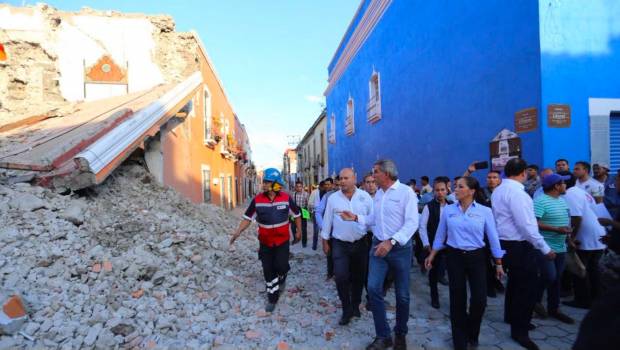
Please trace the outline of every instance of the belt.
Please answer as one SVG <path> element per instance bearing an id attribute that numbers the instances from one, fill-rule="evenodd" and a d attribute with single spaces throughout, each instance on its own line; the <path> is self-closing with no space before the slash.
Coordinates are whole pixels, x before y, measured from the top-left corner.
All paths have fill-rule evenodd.
<path id="1" fill-rule="evenodd" d="M 448 245 L 447 246 L 449 250 L 463 254 L 473 254 L 477 253 L 482 252 L 484 251 L 484 247 L 471 250 L 465 250 L 452 247 Z"/>
<path id="2" fill-rule="evenodd" d="M 363 236 L 358 239 L 351 242 L 352 241 L 348 241 L 342 240 L 332 237 L 333 240 L 338 241 L 344 243 L 354 244 L 359 242 L 362 241 L 362 240 L 364 236 Z"/>

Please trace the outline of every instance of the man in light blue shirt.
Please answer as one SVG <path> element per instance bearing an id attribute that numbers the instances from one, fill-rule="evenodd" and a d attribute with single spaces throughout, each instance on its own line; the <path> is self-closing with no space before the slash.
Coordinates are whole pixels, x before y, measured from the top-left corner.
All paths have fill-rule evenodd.
<path id="1" fill-rule="evenodd" d="M 376 334 L 376 338 L 368 347 L 374 349 L 381 349 L 393 346 L 401 349 L 406 347 L 407 324 L 409 316 L 409 302 L 410 298 L 409 285 L 412 251 L 411 238 L 419 226 L 418 200 L 416 195 L 410 187 L 398 181 L 398 172 L 393 160 L 379 160 L 374 164 L 373 173 L 379 188 L 373 200 L 373 212 L 369 215 L 357 215 L 349 211 L 343 211 L 341 215 L 344 220 L 353 220 L 372 227 L 374 236 L 370 256 L 368 283 L 368 287 Z M 386 317 L 385 305 L 383 295 L 383 283 L 388 270 L 394 271 L 396 299 L 396 314 L 395 337 L 393 342 L 390 329 Z"/>
<path id="2" fill-rule="evenodd" d="M 356 179 L 353 169 L 345 168 L 340 173 L 340 185 L 341 189 L 329 197 L 323 219 L 323 227 L 321 234 L 323 241 L 323 249 L 326 255 L 332 250 L 332 255 L 334 266 L 334 273 L 338 293 L 342 306 L 342 316 L 339 322 L 341 326 L 349 323 L 352 317 L 360 317 L 360 306 L 368 254 L 367 246 L 364 238 L 367 232 L 366 225 L 355 222 L 343 220 L 339 214 L 346 210 L 359 215 L 371 215 L 373 206 L 372 199 L 368 193 L 355 187 Z M 331 248 L 328 243 L 331 239 Z"/>

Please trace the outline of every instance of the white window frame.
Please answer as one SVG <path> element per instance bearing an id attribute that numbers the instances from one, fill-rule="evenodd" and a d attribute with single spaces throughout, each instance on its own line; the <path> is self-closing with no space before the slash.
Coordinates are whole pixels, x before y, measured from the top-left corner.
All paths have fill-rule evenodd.
<path id="1" fill-rule="evenodd" d="M 204 139 L 204 143 L 209 145 L 213 145 L 216 143 L 213 137 L 212 126 L 213 128 L 212 121 L 212 101 L 211 94 L 207 86 L 208 85 L 204 85 L 203 94 L 203 125 Z"/>
<path id="2" fill-rule="evenodd" d="M 345 134 L 349 136 L 353 135 L 355 131 L 354 116 L 354 100 L 350 96 L 347 102 L 346 108 L 345 129 Z"/>
<path id="3" fill-rule="evenodd" d="M 369 82 L 369 98 L 367 106 L 367 121 L 372 124 L 376 123 L 382 118 L 381 107 L 381 87 L 380 74 L 373 70 Z"/>
<path id="4" fill-rule="evenodd" d="M 329 143 L 335 144 L 336 142 L 336 117 L 334 113 L 333 112 L 330 118 L 330 127 L 328 139 Z"/>

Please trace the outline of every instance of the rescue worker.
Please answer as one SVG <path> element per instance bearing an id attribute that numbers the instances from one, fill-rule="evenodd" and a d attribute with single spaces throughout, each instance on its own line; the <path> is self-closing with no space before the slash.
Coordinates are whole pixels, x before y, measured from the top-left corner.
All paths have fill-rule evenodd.
<path id="1" fill-rule="evenodd" d="M 246 230 L 255 218 L 258 224 L 259 251 L 258 256 L 262 263 L 264 277 L 266 282 L 266 287 L 268 300 L 265 308 L 265 312 L 273 312 L 285 283 L 287 274 L 290 268 L 289 263 L 289 241 L 290 237 L 289 226 L 289 215 L 293 216 L 297 230 L 292 244 L 299 242 L 301 238 L 301 220 L 300 211 L 287 192 L 281 191 L 284 184 L 279 171 L 274 168 L 269 168 L 264 171 L 263 184 L 263 192 L 259 194 L 252 200 L 243 217 L 237 229 L 230 238 L 230 245 Z"/>

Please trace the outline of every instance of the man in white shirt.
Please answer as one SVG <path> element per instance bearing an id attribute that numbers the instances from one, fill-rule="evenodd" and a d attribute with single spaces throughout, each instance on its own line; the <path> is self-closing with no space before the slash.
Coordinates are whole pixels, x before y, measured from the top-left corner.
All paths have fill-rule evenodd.
<path id="1" fill-rule="evenodd" d="M 502 249 L 506 251 L 504 258 L 508 277 L 508 282 L 506 290 L 504 320 L 511 325 L 511 337 L 522 346 L 528 349 L 538 349 L 537 345 L 528 336 L 533 309 L 537 301 L 537 282 L 538 268 L 536 262 L 541 252 L 550 259 L 554 259 L 555 255 L 538 231 L 538 225 L 534 212 L 532 199 L 525 191 L 523 183 L 526 179 L 526 170 L 527 164 L 524 160 L 516 158 L 508 161 L 504 169 L 506 177 L 502 182 L 493 192 L 491 200 Z"/>
<path id="2" fill-rule="evenodd" d="M 600 281 L 599 262 L 606 247 L 600 240 L 606 233 L 605 227 L 601 226 L 594 210 L 596 203 L 594 198 L 587 192 L 575 185 L 575 179 L 573 178 L 567 182 L 568 189 L 564 197 L 569 209 L 573 231 L 573 237 L 577 254 L 586 268 L 587 272 L 585 278 L 579 278 L 574 275 L 574 288 L 575 300 L 563 302 L 566 306 L 588 309 L 592 303 L 600 294 Z"/>
<path id="3" fill-rule="evenodd" d="M 577 178 L 576 185 L 577 187 L 582 189 L 592 196 L 596 201 L 596 203 L 602 203 L 604 198 L 604 191 L 605 193 L 604 185 L 595 179 L 590 176 L 590 172 L 591 168 L 589 163 L 584 161 L 579 161 L 575 163 L 573 174 Z"/>
<path id="4" fill-rule="evenodd" d="M 364 238 L 366 234 L 366 225 L 350 221 L 344 221 L 339 214 L 346 210 L 359 215 L 370 215 L 372 211 L 372 199 L 369 194 L 362 190 L 356 188 L 356 177 L 352 169 L 346 168 L 340 172 L 340 190 L 328 198 L 325 212 L 323 218 L 323 227 L 321 233 L 323 241 L 323 249 L 326 255 L 332 250 L 335 280 L 338 293 L 342 306 L 342 316 L 339 322 L 340 325 L 347 325 L 352 317 L 360 317 L 360 305 L 368 254 L 367 246 Z M 328 243 L 331 238 L 331 249 Z"/>
<path id="5" fill-rule="evenodd" d="M 393 344 L 395 349 L 406 349 L 406 335 L 408 331 L 407 324 L 409 316 L 409 304 L 410 298 L 409 281 L 412 253 L 412 247 L 411 238 L 419 226 L 418 200 L 416 195 L 410 187 L 398 181 L 398 171 L 393 161 L 389 160 L 380 160 L 374 163 L 373 173 L 379 189 L 373 199 L 373 212 L 369 215 L 357 215 L 349 211 L 343 211 L 341 215 L 343 219 L 356 221 L 371 226 L 374 236 L 370 256 L 368 283 L 368 287 L 376 334 L 376 339 L 366 348 L 372 350 L 390 348 Z M 396 320 L 394 341 L 392 340 L 391 331 L 387 320 L 383 292 L 383 284 L 388 270 L 394 271 L 396 299 Z"/>

